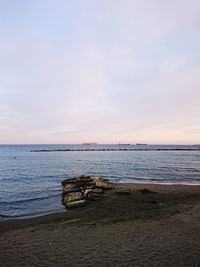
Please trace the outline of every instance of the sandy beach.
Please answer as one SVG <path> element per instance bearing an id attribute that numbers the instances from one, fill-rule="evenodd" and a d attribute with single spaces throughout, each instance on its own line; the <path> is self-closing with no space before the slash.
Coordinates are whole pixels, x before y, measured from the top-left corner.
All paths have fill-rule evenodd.
<path id="1" fill-rule="evenodd" d="M 129 266 L 200 266 L 200 186 L 178 185 L 115 184 L 115 188 L 107 192 L 103 198 L 99 201 L 94 201 L 84 207 L 62 213 L 52 214 L 35 218 L 0 222 L 0 262 L 2 267 L 7 266 Z"/>

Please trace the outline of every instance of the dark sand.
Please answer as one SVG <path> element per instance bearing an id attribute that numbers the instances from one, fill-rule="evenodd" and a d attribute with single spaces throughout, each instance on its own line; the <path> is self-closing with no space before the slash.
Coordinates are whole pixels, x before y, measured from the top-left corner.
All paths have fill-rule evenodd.
<path id="1" fill-rule="evenodd" d="M 0 222 L 0 266 L 114 266 L 200 266 L 200 186 L 133 185 L 125 184 L 127 185 L 116 185 L 115 189 L 107 192 L 103 198 L 99 201 L 95 201 L 84 207 L 64 213 L 54 214 L 37 218 L 5 222 Z"/>

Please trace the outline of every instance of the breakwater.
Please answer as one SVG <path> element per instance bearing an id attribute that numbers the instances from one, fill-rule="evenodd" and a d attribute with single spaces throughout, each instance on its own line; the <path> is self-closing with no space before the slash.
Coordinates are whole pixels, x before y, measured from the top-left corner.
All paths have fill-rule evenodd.
<path id="1" fill-rule="evenodd" d="M 33 152 L 74 152 L 99 151 L 199 151 L 199 149 L 198 148 L 194 149 L 196 148 L 146 148 L 148 149 L 142 148 L 105 148 L 68 148 L 66 149 L 34 149 L 30 151 Z"/>

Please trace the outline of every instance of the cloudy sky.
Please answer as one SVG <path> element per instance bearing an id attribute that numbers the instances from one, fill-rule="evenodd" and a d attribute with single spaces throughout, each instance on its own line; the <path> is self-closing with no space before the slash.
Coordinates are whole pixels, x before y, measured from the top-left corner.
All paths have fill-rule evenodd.
<path id="1" fill-rule="evenodd" d="M 0 0 L 0 143 L 80 143 L 90 141 L 101 143 L 135 142 L 174 144 L 191 144 L 200 142 L 200 0 L 192 0 L 72 0 Z"/>

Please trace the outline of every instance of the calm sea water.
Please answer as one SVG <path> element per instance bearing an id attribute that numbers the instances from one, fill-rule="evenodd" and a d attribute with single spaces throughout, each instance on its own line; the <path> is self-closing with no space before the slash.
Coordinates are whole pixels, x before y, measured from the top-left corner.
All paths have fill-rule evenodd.
<path id="1" fill-rule="evenodd" d="M 84 148 L 80 145 L 0 145 L 0 220 L 15 218 L 22 218 L 28 216 L 32 216 L 65 210 L 61 203 L 61 192 L 62 194 L 61 180 L 83 174 L 88 175 L 95 175 L 107 178 L 113 181 L 118 182 L 149 183 L 171 183 L 200 184 L 200 146 L 137 146 L 128 145 L 128 148 L 143 148 L 147 149 L 156 148 L 192 148 L 196 151 L 121 151 L 77 152 L 59 152 L 37 153 L 29 152 L 33 149 L 52 149 L 75 148 Z M 98 148 L 117 148 L 117 145 L 97 145 Z M 96 146 L 90 144 L 90 149 Z"/>

